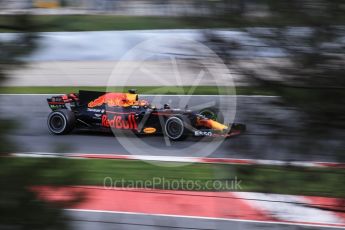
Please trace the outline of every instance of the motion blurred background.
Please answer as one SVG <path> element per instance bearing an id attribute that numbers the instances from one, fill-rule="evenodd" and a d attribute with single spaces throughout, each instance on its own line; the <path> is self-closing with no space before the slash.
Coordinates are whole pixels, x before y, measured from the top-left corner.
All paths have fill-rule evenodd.
<path id="1" fill-rule="evenodd" d="M 0 33 L 1 121 L 1 137 L 0 150 L 2 154 L 0 178 L 0 228 L 49 229 L 69 228 L 69 218 L 61 208 L 83 201 L 83 195 L 76 192 L 68 202 L 50 203 L 38 198 L 35 186 L 102 185 L 104 177 L 116 171 L 124 177 L 135 178 L 138 173 L 149 178 L 160 173 L 175 178 L 187 176 L 168 168 L 148 166 L 132 166 L 132 171 L 122 167 L 100 166 L 95 171 L 78 162 L 61 159 L 27 159 L 6 157 L 9 153 L 20 152 L 106 152 L 113 151 L 108 137 L 96 136 L 92 145 L 84 145 L 87 136 L 80 134 L 56 141 L 44 128 L 47 108 L 42 111 L 45 96 L 13 96 L 9 94 L 64 93 L 84 88 L 97 90 L 104 89 L 115 63 L 129 50 L 137 44 L 153 36 L 177 36 L 198 41 L 206 45 L 216 53 L 228 67 L 235 83 L 238 97 L 237 118 L 248 125 L 248 133 L 222 145 L 211 157 L 228 157 L 279 160 L 286 162 L 282 167 L 240 166 L 213 166 L 207 169 L 191 168 L 193 179 L 205 178 L 205 169 L 208 173 L 206 178 L 224 179 L 236 176 L 243 179 L 244 191 L 345 198 L 345 178 L 343 169 L 310 169 L 289 166 L 290 161 L 327 161 L 341 163 L 345 161 L 345 24 L 345 2 L 341 0 L 273 0 L 146 0 L 0 0 Z M 165 66 L 165 60 L 156 60 L 148 64 L 155 66 L 158 75 L 167 79 L 169 90 L 174 93 L 176 87 L 189 87 L 195 79 L 191 72 L 192 57 L 180 66 L 185 72 L 183 86 L 175 84 Z M 160 86 L 157 81 L 143 80 L 138 74 L 131 85 L 145 91 L 145 87 Z M 204 81 L 197 88 L 195 94 L 216 94 L 214 82 Z M 176 55 L 184 60 L 191 54 L 187 51 Z M 344 212 L 344 203 L 339 203 L 340 213 Z M 236 226 L 245 229 L 254 226 Z M 150 169 L 140 171 L 141 167 Z"/>

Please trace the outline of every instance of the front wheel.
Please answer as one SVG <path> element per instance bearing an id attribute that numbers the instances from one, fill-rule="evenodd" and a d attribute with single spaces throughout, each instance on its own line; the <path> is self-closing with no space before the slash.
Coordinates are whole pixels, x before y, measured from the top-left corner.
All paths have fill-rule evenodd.
<path id="1" fill-rule="evenodd" d="M 174 116 L 167 119 L 164 126 L 164 131 L 165 135 L 167 135 L 170 140 L 177 141 L 185 139 L 187 136 L 188 129 L 185 127 L 188 126 L 188 122 L 184 119 L 180 117 L 176 117 Z"/>
<path id="2" fill-rule="evenodd" d="M 221 111 L 219 111 L 219 109 L 211 107 L 207 108 L 205 108 L 199 111 L 198 114 L 203 116 L 209 119 L 216 121 L 220 123 L 224 123 L 224 117 Z"/>
<path id="3" fill-rule="evenodd" d="M 69 110 L 65 109 L 62 109 L 51 112 L 49 115 L 47 121 L 48 128 L 51 133 L 58 135 L 66 134 L 70 132 L 74 129 L 75 125 L 75 116 L 73 112 Z"/>
<path id="4" fill-rule="evenodd" d="M 246 130 L 246 125 L 239 123 L 233 123 L 231 129 L 234 130 L 242 132 L 245 132 Z"/>

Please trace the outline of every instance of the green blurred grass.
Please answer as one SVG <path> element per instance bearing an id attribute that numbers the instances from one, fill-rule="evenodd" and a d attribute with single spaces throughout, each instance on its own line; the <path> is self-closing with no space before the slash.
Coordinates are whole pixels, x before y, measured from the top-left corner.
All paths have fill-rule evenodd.
<path id="1" fill-rule="evenodd" d="M 35 26 L 33 30 L 38 32 L 57 31 L 94 31 L 117 30 L 140 30 L 163 29 L 197 29 L 220 28 L 262 27 L 298 26 L 308 26 L 309 23 L 297 17 L 283 18 L 276 17 L 248 18 L 245 20 L 242 18 L 233 17 L 233 15 L 222 15 L 218 17 L 173 17 L 151 16 L 132 16 L 110 15 L 31 15 L 30 19 Z M 0 15 L 0 25 L 11 25 L 16 16 L 11 15 Z M 5 26 L 4 28 L 0 29 L 0 32 L 10 32 L 13 30 Z M 345 22 L 345 16 L 341 16 L 338 21 Z"/>
<path id="2" fill-rule="evenodd" d="M 91 31 L 114 30 L 133 30 L 156 29 L 173 29 L 194 28 L 191 23 L 188 23 L 177 17 L 165 17 L 143 16 L 125 16 L 103 15 L 32 15 L 31 17 L 32 23 L 36 26 L 35 30 L 40 32 L 51 31 Z M 12 21 L 15 20 L 14 16 L 8 15 L 2 15 L 0 18 L 0 24 L 11 24 Z M 2 29 L 0 32 L 12 32 L 8 29 Z"/>
<path id="3" fill-rule="evenodd" d="M 61 94 L 66 93 L 77 92 L 80 90 L 104 91 L 121 92 L 126 92 L 130 89 L 137 89 L 138 94 L 152 94 L 175 95 L 188 94 L 193 86 L 185 86 L 181 87 L 171 86 L 129 86 L 125 87 L 112 87 L 108 88 L 104 87 L 0 87 L 0 93 L 5 94 Z M 241 87 L 231 88 L 227 87 L 203 86 L 197 86 L 190 95 L 265 95 L 269 96 L 271 95 L 275 95 L 273 91 L 269 89 L 257 87 Z"/>
<path id="4" fill-rule="evenodd" d="M 43 165 L 45 169 L 35 180 L 36 185 L 43 185 L 52 183 L 62 185 L 72 183 L 69 181 L 64 181 L 60 178 L 69 178 L 70 175 L 81 175 L 77 185 L 94 185 L 103 186 L 104 178 L 109 177 L 113 181 L 117 180 L 119 181 L 124 180 L 126 186 L 130 186 L 133 181 L 143 181 L 147 180 L 151 181 L 155 178 L 164 178 L 165 182 L 165 188 L 162 182 L 156 184 L 155 189 L 163 188 L 170 189 L 166 186 L 174 180 L 179 180 L 182 178 L 185 180 L 197 181 L 203 187 L 207 181 L 218 180 L 223 184 L 236 178 L 241 181 L 241 191 L 262 192 L 285 194 L 337 197 L 345 197 L 345 169 L 317 168 L 309 168 L 285 166 L 259 166 L 237 165 L 207 164 L 194 164 L 178 167 L 163 167 L 147 163 L 142 161 L 116 160 L 84 159 L 73 159 L 51 158 L 40 159 L 36 158 L 4 158 L 4 167 L 0 173 L 6 173 L 6 168 L 21 170 L 29 165 Z M 202 189 L 202 191 L 213 191 L 213 189 Z M 185 186 L 179 190 L 186 190 L 186 184 Z M 162 165 L 170 163 L 159 162 Z M 67 170 L 61 170 L 64 166 Z M 107 185 L 110 186 L 109 179 Z M 199 190 L 195 188 L 192 190 Z"/>

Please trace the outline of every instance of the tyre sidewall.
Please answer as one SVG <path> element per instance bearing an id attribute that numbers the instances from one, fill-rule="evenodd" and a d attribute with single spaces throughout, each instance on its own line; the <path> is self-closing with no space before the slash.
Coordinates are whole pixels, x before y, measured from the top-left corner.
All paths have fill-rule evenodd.
<path id="1" fill-rule="evenodd" d="M 48 128 L 50 132 L 54 134 L 59 135 L 65 134 L 69 132 L 74 128 L 74 124 L 75 120 L 73 112 L 64 109 L 62 110 L 57 110 L 50 113 L 47 120 Z M 58 130 L 54 130 L 51 125 L 51 121 L 54 116 L 58 116 L 62 119 L 64 123 L 62 128 Z"/>
<path id="2" fill-rule="evenodd" d="M 173 116 L 174 117 L 169 117 L 165 122 L 164 127 L 164 131 L 165 135 L 167 135 L 169 139 L 176 141 L 179 140 L 183 139 L 185 136 L 185 125 L 184 121 L 181 117 Z M 175 137 L 170 134 L 170 132 L 168 132 L 168 126 L 170 122 L 172 122 L 173 121 L 178 122 L 182 127 L 180 134 L 176 136 Z"/>

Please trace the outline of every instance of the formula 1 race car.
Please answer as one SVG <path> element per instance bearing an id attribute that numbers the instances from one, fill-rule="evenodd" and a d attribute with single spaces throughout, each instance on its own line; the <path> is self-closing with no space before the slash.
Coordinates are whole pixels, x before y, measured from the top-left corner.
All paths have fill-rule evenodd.
<path id="1" fill-rule="evenodd" d="M 86 91 L 81 91 L 64 95 L 51 97 L 47 99 L 49 105 L 52 111 L 48 117 L 48 127 L 51 133 L 59 135 L 71 132 L 74 128 L 98 130 L 118 130 L 123 131 L 127 130 L 137 134 L 145 134 L 149 135 L 156 134 L 161 134 L 165 135 L 172 140 L 181 140 L 190 135 L 199 136 L 222 137 L 228 137 L 237 135 L 245 131 L 245 125 L 241 124 L 232 124 L 228 126 L 217 121 L 215 110 L 209 108 L 196 112 L 186 109 L 173 109 L 166 103 L 163 108 L 157 108 L 145 100 L 139 100 L 138 95 L 135 90 L 129 90 L 129 93 L 122 93 Z"/>

